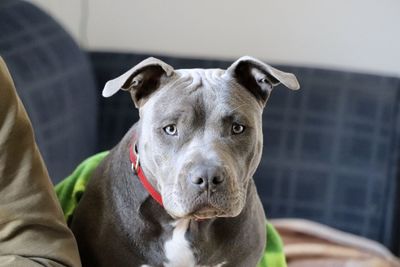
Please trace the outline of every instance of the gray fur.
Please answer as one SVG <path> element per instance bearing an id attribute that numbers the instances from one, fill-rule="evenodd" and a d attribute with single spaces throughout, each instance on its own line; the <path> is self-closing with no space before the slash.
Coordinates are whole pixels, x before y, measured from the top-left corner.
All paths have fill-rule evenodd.
<path id="1" fill-rule="evenodd" d="M 252 178 L 261 158 L 262 144 L 262 111 L 273 86 L 282 83 L 292 89 L 298 89 L 298 83 L 294 75 L 281 72 L 253 58 L 244 57 L 233 63 L 229 70 L 209 69 L 173 70 L 171 66 L 154 58 L 148 59 L 106 85 L 103 95 L 110 96 L 121 88 L 129 91 L 140 113 L 140 119 L 98 167 L 89 183 L 73 218 L 72 229 L 77 239 L 84 266 L 162 266 L 168 261 L 164 254 L 164 243 L 171 238 L 173 228 L 170 224 L 177 218 L 191 218 L 185 237 L 190 243 L 198 266 L 212 266 L 225 262 L 225 266 L 255 267 L 262 254 L 265 244 L 265 215 Z M 157 204 L 149 195 L 131 170 L 129 158 L 129 150 L 133 134 L 137 134 L 140 163 L 149 181 L 161 193 L 164 203 L 164 208 Z M 167 135 L 162 128 L 174 123 L 179 131 L 176 136 Z M 245 125 L 244 133 L 232 135 L 232 123 Z M 199 177 L 206 182 L 199 184 L 194 182 Z M 219 178 L 218 183 L 213 183 L 213 178 Z M 200 221 L 195 218 L 206 219 Z"/>

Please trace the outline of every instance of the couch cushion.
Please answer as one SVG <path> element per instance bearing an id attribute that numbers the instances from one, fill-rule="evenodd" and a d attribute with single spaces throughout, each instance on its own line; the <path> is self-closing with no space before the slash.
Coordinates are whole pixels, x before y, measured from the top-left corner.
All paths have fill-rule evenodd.
<path id="1" fill-rule="evenodd" d="M 2 0 L 0 4 L 0 54 L 8 65 L 17 89 L 31 119 L 36 135 L 36 139 L 47 166 L 53 182 L 57 182 L 69 174 L 82 159 L 95 152 L 97 119 L 97 95 L 91 70 L 86 56 L 62 27 L 41 10 L 27 2 Z"/>
<path id="2" fill-rule="evenodd" d="M 400 79 L 379 76 L 337 71 L 305 68 L 285 67 L 286 70 L 296 73 L 302 87 L 301 91 L 294 93 L 283 90 L 274 90 L 266 109 L 264 120 L 264 156 L 256 176 L 262 200 L 270 217 L 296 217 L 310 219 L 330 225 L 340 229 L 377 240 L 392 248 L 395 241 L 399 238 L 394 231 L 398 224 L 396 212 L 397 199 L 396 190 L 398 175 L 399 101 Z"/>

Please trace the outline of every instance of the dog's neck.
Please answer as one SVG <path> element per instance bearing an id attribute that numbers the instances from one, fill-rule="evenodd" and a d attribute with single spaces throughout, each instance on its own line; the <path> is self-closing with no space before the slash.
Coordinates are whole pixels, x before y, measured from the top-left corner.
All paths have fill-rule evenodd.
<path id="1" fill-rule="evenodd" d="M 132 137 L 131 145 L 129 147 L 129 156 L 131 163 L 131 167 L 132 171 L 139 179 L 143 186 L 154 200 L 160 205 L 163 206 L 163 202 L 161 194 L 155 188 L 150 182 L 146 176 L 143 169 L 142 168 L 140 162 L 140 158 L 139 154 L 137 150 L 137 135 L 134 133 Z"/>

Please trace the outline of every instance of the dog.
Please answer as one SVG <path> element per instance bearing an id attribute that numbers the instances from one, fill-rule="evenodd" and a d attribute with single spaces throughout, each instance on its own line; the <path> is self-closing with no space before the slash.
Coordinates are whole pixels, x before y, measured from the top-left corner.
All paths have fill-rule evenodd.
<path id="1" fill-rule="evenodd" d="M 99 165 L 91 178 L 75 212 L 71 225 L 72 230 L 76 237 L 82 260 L 83 266 L 197 267 L 201 266 L 250 267 L 256 266 L 262 256 L 266 243 L 265 214 L 252 177 L 260 161 L 263 148 L 262 113 L 273 88 L 280 83 L 292 90 L 300 89 L 295 75 L 278 70 L 254 58 L 246 56 L 239 59 L 226 69 L 176 69 L 157 58 L 148 58 L 118 77 L 107 82 L 103 91 L 103 97 L 110 97 L 120 90 L 129 91 L 140 117 L 119 143 Z"/>

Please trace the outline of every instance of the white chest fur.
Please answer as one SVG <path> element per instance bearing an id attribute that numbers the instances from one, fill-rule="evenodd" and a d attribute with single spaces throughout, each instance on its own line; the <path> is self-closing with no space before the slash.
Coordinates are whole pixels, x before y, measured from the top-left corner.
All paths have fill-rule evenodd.
<path id="1" fill-rule="evenodd" d="M 188 228 L 190 220 L 188 219 L 177 220 L 174 224 L 174 228 L 171 240 L 166 241 L 164 245 L 164 249 L 165 255 L 168 261 L 164 265 L 167 267 L 195 267 L 195 258 L 188 242 L 185 238 L 185 234 Z"/>
<path id="2" fill-rule="evenodd" d="M 185 238 L 185 234 L 188 228 L 190 220 L 188 219 L 181 219 L 174 222 L 173 226 L 175 227 L 173 231 L 172 238 L 165 242 L 164 246 L 164 250 L 167 260 L 164 264 L 165 267 L 208 267 L 206 266 L 200 266 L 196 265 L 196 261 L 192 250 L 189 243 Z M 221 267 L 227 262 L 223 262 L 213 267 Z"/>
<path id="3" fill-rule="evenodd" d="M 167 240 L 164 245 L 164 252 L 167 260 L 164 264 L 165 267 L 222 267 L 226 262 L 221 263 L 215 266 L 202 266 L 196 265 L 196 261 L 192 250 L 189 243 L 185 238 L 185 234 L 187 230 L 189 225 L 190 219 L 180 219 L 173 223 L 174 228 L 171 239 Z M 140 267 L 152 267 L 147 265 L 143 265 Z"/>

